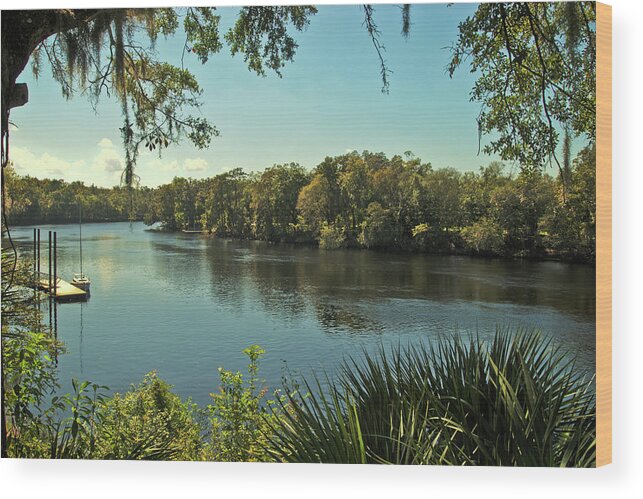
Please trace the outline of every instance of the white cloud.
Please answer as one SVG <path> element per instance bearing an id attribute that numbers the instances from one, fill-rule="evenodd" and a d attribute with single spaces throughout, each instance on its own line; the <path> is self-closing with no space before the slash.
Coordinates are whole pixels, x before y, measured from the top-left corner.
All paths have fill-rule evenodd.
<path id="1" fill-rule="evenodd" d="M 201 158 L 188 158 L 184 160 L 183 168 L 187 172 L 201 172 L 205 171 L 208 165 L 207 161 Z"/>
<path id="2" fill-rule="evenodd" d="M 13 146 L 10 151 L 10 158 L 13 163 L 15 168 L 24 174 L 39 177 L 55 177 L 69 179 L 74 178 L 76 174 L 86 166 L 84 160 L 70 161 L 54 156 L 48 153 L 44 153 L 38 156 L 26 147 L 19 147 Z"/>
<path id="3" fill-rule="evenodd" d="M 104 170 L 107 172 L 113 172 L 122 171 L 122 168 L 121 163 L 118 159 L 112 158 L 106 158 L 108 159 L 104 159 Z"/>
<path id="4" fill-rule="evenodd" d="M 179 170 L 179 164 L 177 160 L 168 160 L 164 158 L 159 158 L 158 155 L 154 156 L 142 151 L 139 157 L 136 168 L 139 170 L 143 170 L 150 173 L 157 172 L 175 172 Z"/>
<path id="5" fill-rule="evenodd" d="M 161 162 L 162 166 L 160 167 L 161 171 L 171 171 L 173 172 L 178 170 L 179 169 L 179 165 L 177 160 L 174 160 L 170 161 L 163 161 Z"/>
<path id="6" fill-rule="evenodd" d="M 92 163 L 94 170 L 99 171 L 106 172 L 114 177 L 123 170 L 123 164 L 121 160 L 122 152 L 118 151 L 111 140 L 107 138 L 103 138 L 96 144 L 99 148 L 97 154 Z"/>
<path id="7" fill-rule="evenodd" d="M 105 148 L 114 148 L 114 145 L 112 141 L 108 138 L 102 138 L 97 144 L 98 147 Z"/>

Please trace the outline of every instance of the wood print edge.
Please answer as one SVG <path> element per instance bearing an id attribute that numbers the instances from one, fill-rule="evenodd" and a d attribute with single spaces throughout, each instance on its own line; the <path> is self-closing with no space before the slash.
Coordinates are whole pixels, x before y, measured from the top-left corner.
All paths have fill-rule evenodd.
<path id="1" fill-rule="evenodd" d="M 612 462 L 612 225 L 612 55 L 612 6 L 597 2 L 596 81 L 596 114 L 597 121 L 596 140 L 597 144 L 596 153 L 596 297 L 596 396 L 597 402 L 596 433 L 596 466 L 603 466 Z"/>

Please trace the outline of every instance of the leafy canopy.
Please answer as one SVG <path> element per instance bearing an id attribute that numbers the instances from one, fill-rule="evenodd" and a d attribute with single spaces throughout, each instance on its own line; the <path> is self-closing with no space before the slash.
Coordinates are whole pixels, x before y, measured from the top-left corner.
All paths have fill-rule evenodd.
<path id="1" fill-rule="evenodd" d="M 32 68 L 37 77 L 41 72 L 43 58 L 49 62 L 55 80 L 61 84 L 63 96 L 70 99 L 76 93 L 86 94 L 94 106 L 102 95 L 116 95 L 121 102 L 124 124 L 121 130 L 125 151 L 126 168 L 123 180 L 129 186 L 136 181 L 133 170 L 141 144 L 151 150 L 159 150 L 186 137 L 198 148 L 205 148 L 219 132 L 210 121 L 192 113 L 200 107 L 202 90 L 194 75 L 182 64 L 186 53 L 194 53 L 203 64 L 227 42 L 233 55 L 242 54 L 250 70 L 264 77 L 268 69 L 281 76 L 280 69 L 293 60 L 297 46 L 289 30 L 303 30 L 317 10 L 311 6 L 284 6 L 280 7 L 245 7 L 240 9 L 236 22 L 221 40 L 219 18 L 215 8 L 102 9 L 88 15 L 86 11 L 55 11 L 59 29 L 39 43 L 33 53 Z M 181 25 L 186 37 L 180 67 L 161 60 L 154 46 L 159 37 L 177 34 Z"/>
<path id="2" fill-rule="evenodd" d="M 471 72 L 479 75 L 471 92 L 471 100 L 481 102 L 482 108 L 478 119 L 479 133 L 494 137 L 484 148 L 486 154 L 499 154 L 503 160 L 518 161 L 523 168 L 532 169 L 554 162 L 562 172 L 565 168 L 559 160 L 556 153 L 562 131 L 567 138 L 567 158 L 569 137 L 582 137 L 591 142 L 595 140 L 596 117 L 595 107 L 596 55 L 596 8 L 594 2 L 541 2 L 482 3 L 473 15 L 459 25 L 459 39 L 452 48 L 452 58 L 447 70 L 451 76 L 463 63 L 469 62 Z"/>

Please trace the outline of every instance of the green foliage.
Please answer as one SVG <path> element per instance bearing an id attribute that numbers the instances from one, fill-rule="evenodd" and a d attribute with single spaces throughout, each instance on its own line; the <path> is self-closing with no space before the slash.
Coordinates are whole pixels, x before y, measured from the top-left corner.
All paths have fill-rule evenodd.
<path id="1" fill-rule="evenodd" d="M 379 203 L 375 202 L 368 206 L 366 218 L 362 225 L 362 232 L 360 235 L 360 243 L 369 248 L 385 247 L 392 246 L 395 241 L 396 230 L 395 221 L 390 209 L 383 208 Z"/>
<path id="2" fill-rule="evenodd" d="M 7 195 L 7 215 L 11 224 L 77 223 L 79 219 L 79 205 L 82 206 L 83 222 L 122 221 L 137 217 L 148 209 L 151 197 L 149 188 L 129 189 L 125 187 L 102 188 L 94 185 L 88 186 L 78 181 L 69 183 L 62 180 L 52 179 L 38 179 L 28 176 L 18 176 L 11 167 L 6 167 L 5 172 Z"/>
<path id="3" fill-rule="evenodd" d="M 49 455 L 44 457 L 55 459 L 83 459 L 96 457 L 96 440 L 100 422 L 100 411 L 105 400 L 104 387 L 85 381 L 80 383 L 74 378 L 72 383 L 74 395 L 67 394 L 61 397 L 54 397 L 47 412 L 47 417 L 43 429 L 50 444 Z M 56 421 L 57 413 L 72 413 L 69 417 Z"/>
<path id="4" fill-rule="evenodd" d="M 324 249 L 331 250 L 340 248 L 343 244 L 345 240 L 344 234 L 341 228 L 323 221 L 320 231 L 319 242 L 319 248 Z"/>
<path id="5" fill-rule="evenodd" d="M 555 252 L 585 261 L 594 262 L 596 257 L 595 250 L 596 228 L 596 184 L 595 147 L 588 147 L 581 152 L 574 162 L 570 174 L 566 203 L 560 206 L 556 206 L 542 221 L 541 226 L 546 233 L 547 244 Z"/>
<path id="6" fill-rule="evenodd" d="M 142 383 L 123 394 L 116 394 L 106 402 L 101 412 L 99 429 L 94 457 L 104 459 L 188 460 L 201 460 L 202 452 L 201 427 L 197 420 L 197 407 L 189 401 L 183 402 L 178 395 L 172 393 L 170 385 L 158 378 L 155 371 L 146 375 Z"/>
<path id="7" fill-rule="evenodd" d="M 411 229 L 411 235 L 418 248 L 423 249 L 432 247 L 432 240 L 437 235 L 431 226 L 426 223 L 422 223 L 415 226 Z"/>
<path id="8" fill-rule="evenodd" d="M 242 53 L 249 69 L 263 76 L 267 67 L 280 76 L 280 71 L 286 62 L 292 61 L 297 45 L 293 38 L 287 33 L 287 27 L 290 22 L 299 32 L 308 25 L 310 17 L 317 13 L 317 8 L 310 6 L 282 6 L 269 8 L 256 6 L 242 7 L 235 25 L 224 36 L 230 47 L 232 55 Z"/>
<path id="9" fill-rule="evenodd" d="M 201 7 L 188 8 L 184 20 L 184 26 L 187 36 L 187 41 L 191 46 L 190 50 L 197 55 L 202 63 L 206 63 L 210 55 L 217 53 L 221 50 L 222 44 L 220 40 L 219 29 L 220 16 L 216 15 L 216 8 Z"/>
<path id="10" fill-rule="evenodd" d="M 303 186 L 309 182 L 309 176 L 303 167 L 295 163 L 282 165 L 275 165 L 263 171 L 252 185 L 252 202 L 251 207 L 254 213 L 253 228 L 254 237 L 264 240 L 277 242 L 290 240 L 293 236 L 293 225 L 298 223 L 297 204 L 299 193 Z"/>
<path id="11" fill-rule="evenodd" d="M 499 331 L 491 342 L 485 342 L 475 337 L 466 342 L 456 336 L 449 340 L 442 338 L 433 346 L 422 344 L 404 349 L 393 347 L 389 353 L 382 348 L 374 355 L 365 352 L 361 361 L 353 359 L 344 362 L 338 379 L 324 383 L 316 380 L 314 387 L 306 383 L 309 395 L 290 394 L 287 399 L 290 409 L 272 425 L 274 434 L 270 439 L 270 453 L 275 459 L 290 462 L 362 463 L 588 467 L 595 465 L 596 423 L 593 384 L 575 374 L 573 362 L 536 333 L 512 334 L 508 331 Z"/>
<path id="12" fill-rule="evenodd" d="M 208 407 L 211 419 L 211 442 L 208 448 L 207 458 L 217 461 L 266 461 L 266 437 L 271 424 L 275 424 L 281 416 L 281 409 L 272 408 L 275 401 L 267 401 L 265 406 L 260 405 L 268 389 L 258 387 L 259 380 L 258 376 L 259 360 L 265 351 L 256 344 L 242 351 L 250 360 L 248 368 L 248 377 L 245 382 L 242 373 L 229 371 L 219 367 L 220 385 L 219 393 L 212 394 L 213 404 Z"/>
<path id="13" fill-rule="evenodd" d="M 515 180 L 492 192 L 491 197 L 490 215 L 500 227 L 512 254 L 521 255 L 540 254 L 543 250 L 543 243 L 540 232 L 540 222 L 556 206 L 556 191 L 552 179 L 539 172 L 522 172 Z"/>
<path id="14" fill-rule="evenodd" d="M 579 152 L 568 173 L 566 187 L 557 179 L 538 171 L 523 171 L 515 176 L 505 174 L 501 163 L 494 162 L 477 172 L 460 173 L 452 169 L 434 169 L 410 154 L 391 158 L 366 151 L 326 159 L 310 174 L 297 164 L 275 165 L 259 173 L 247 174 L 240 168 L 206 179 L 175 178 L 171 183 L 152 189 L 142 187 L 134 191 L 119 187 L 105 189 L 57 180 L 42 180 L 17 176 L 11 169 L 7 170 L 7 204 L 10 220 L 15 223 L 77 222 L 79 201 L 83 208 L 83 219 L 88 221 L 123 220 L 142 217 L 148 225 L 160 221 L 167 230 L 199 228 L 222 237 L 312 243 L 328 248 L 341 246 L 511 256 L 551 257 L 593 262 L 595 257 L 595 151 L 592 145 Z"/>
<path id="15" fill-rule="evenodd" d="M 475 253 L 483 255 L 495 255 L 502 254 L 505 248 L 503 230 L 494 220 L 487 218 L 482 218 L 470 226 L 464 227 L 461 232 L 462 239 L 468 248 Z"/>
<path id="16" fill-rule="evenodd" d="M 55 359 L 63 346 L 42 326 L 41 315 L 37 309 L 33 291 L 27 289 L 24 285 L 30 277 L 31 265 L 25 261 L 16 261 L 16 256 L 9 248 L 2 248 L 2 271 L 3 279 L 1 303 L 2 311 L 2 381 L 3 429 L 5 433 L 3 441 L 3 455 L 41 457 L 45 456 L 48 449 L 43 434 L 43 422 L 47 417 L 47 397 L 57 387 Z"/>
<path id="17" fill-rule="evenodd" d="M 562 171 L 562 166 L 556 156 L 560 130 L 565 129 L 577 137 L 594 141 L 596 124 L 596 7 L 594 2 L 505 2 L 480 4 L 473 15 L 459 25 L 459 38 L 453 48 L 449 71 L 451 77 L 460 65 L 468 61 L 472 73 L 476 73 L 478 78 L 471 92 L 471 99 L 482 103 L 483 109 L 478 119 L 479 132 L 494 136 L 484 148 L 485 153 L 497 153 L 504 160 L 517 160 L 524 169 L 542 168 L 553 159 Z"/>
<path id="18" fill-rule="evenodd" d="M 324 223 L 328 221 L 331 215 L 331 205 L 332 201 L 329 196 L 330 190 L 327 179 L 319 174 L 315 174 L 310 182 L 302 188 L 298 196 L 297 209 L 305 225 L 314 235 L 318 235 Z"/>
<path id="19" fill-rule="evenodd" d="M 593 148 L 588 148 L 579 155 L 569 176 L 566 200 L 552 178 L 538 172 L 523 172 L 515 177 L 503 174 L 501 163 L 493 163 L 478 172 L 461 174 L 451 169 L 433 169 L 414 158 L 405 161 L 399 156 L 390 159 L 367 152 L 325 159 L 311 176 L 297 165 L 283 165 L 272 167 L 257 175 L 247 175 L 240 169 L 202 180 L 176 178 L 171 183 L 152 190 L 143 188 L 136 192 L 135 211 L 139 211 L 146 200 L 144 218 L 147 223 L 161 221 L 169 231 L 198 227 L 224 237 L 253 238 L 274 241 L 319 242 L 326 247 L 326 239 L 345 237 L 341 245 L 387 248 L 410 248 L 433 252 L 461 252 L 492 255 L 551 256 L 593 261 L 595 238 L 595 167 Z M 67 203 L 55 196 L 48 211 L 53 214 L 69 209 L 73 192 L 82 192 L 84 210 L 90 220 L 97 216 L 102 195 L 124 216 L 126 210 L 125 190 L 116 188 L 103 194 L 92 187 L 88 193 L 82 185 L 10 177 L 10 207 L 16 197 L 11 193 L 28 191 L 33 182 L 51 183 L 69 191 Z M 19 208 L 9 209 L 20 220 Z M 319 238 L 323 226 L 325 238 Z"/>
<path id="20" fill-rule="evenodd" d="M 3 317 L 2 337 L 3 357 L 3 394 L 6 412 L 7 436 L 7 455 L 13 457 L 47 457 L 48 449 L 47 435 L 44 430 L 49 415 L 47 397 L 57 387 L 54 357 L 58 354 L 59 346 L 48 333 L 23 332 L 12 337 Z"/>
<path id="21" fill-rule="evenodd" d="M 204 212 L 201 218 L 203 227 L 220 236 L 243 238 L 248 237 L 252 230 L 251 221 L 252 217 L 251 204 L 252 200 L 251 183 L 248 179 L 248 175 L 239 168 L 206 180 L 204 186 L 197 192 L 197 199 L 203 199 Z"/>
<path id="22" fill-rule="evenodd" d="M 77 93 L 88 95 L 92 105 L 96 106 L 101 96 L 116 96 L 120 101 L 123 117 L 124 183 L 131 188 L 136 182 L 134 169 L 141 145 L 159 151 L 187 137 L 198 148 L 205 148 L 219 132 L 209 121 L 192 113 L 201 107 L 201 89 L 194 75 L 183 66 L 183 59 L 194 53 L 202 64 L 223 48 L 222 37 L 233 54 L 242 53 L 249 69 L 264 76 L 266 67 L 281 76 L 281 68 L 293 60 L 297 46 L 290 32 L 303 30 L 317 10 L 311 6 L 262 6 L 241 8 L 235 25 L 221 37 L 219 19 L 214 7 L 139 9 L 67 9 L 11 12 L 6 22 L 17 29 L 21 36 L 13 36 L 10 29 L 2 30 L 3 50 L 3 95 L 10 95 L 17 77 L 31 57 L 34 76 L 40 76 L 45 56 L 51 68 L 53 78 L 59 83 L 64 97 L 70 98 Z M 159 35 L 168 36 L 176 34 L 181 23 L 186 39 L 180 67 L 160 60 L 155 44 Z M 8 122 L 5 116 L 2 123 L 2 138 L 8 133 Z"/>

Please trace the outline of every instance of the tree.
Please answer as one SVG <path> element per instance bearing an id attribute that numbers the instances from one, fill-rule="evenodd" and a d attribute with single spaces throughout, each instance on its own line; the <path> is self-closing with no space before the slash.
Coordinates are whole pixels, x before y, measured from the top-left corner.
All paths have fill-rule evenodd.
<path id="1" fill-rule="evenodd" d="M 452 168 L 445 168 L 429 172 L 425 179 L 426 187 L 428 192 L 427 199 L 427 203 L 428 211 L 427 220 L 429 224 L 433 229 L 433 235 L 437 239 L 435 242 L 438 248 L 443 248 L 451 244 L 450 237 L 450 233 L 460 226 L 461 217 L 461 211 L 459 207 L 460 191 L 460 173 Z"/>
<path id="2" fill-rule="evenodd" d="M 461 234 L 463 240 L 469 250 L 475 253 L 483 255 L 495 255 L 502 254 L 504 250 L 504 238 L 502 228 L 494 220 L 484 217 L 475 222 L 471 225 L 463 228 Z"/>
<path id="3" fill-rule="evenodd" d="M 207 229 L 218 235 L 242 238 L 249 237 L 251 233 L 251 216 L 250 207 L 251 201 L 250 182 L 246 173 L 240 168 L 236 168 L 230 171 L 205 180 L 199 190 L 198 196 L 203 198 L 204 212 L 201 221 L 202 228 Z"/>
<path id="4" fill-rule="evenodd" d="M 18 11 L 4 11 L 2 26 L 2 135 L 3 167 L 8 163 L 8 149 L 10 100 L 15 88 L 16 80 L 32 57 L 34 75 L 40 74 L 43 59 L 48 59 L 54 79 L 60 83 L 63 95 L 68 98 L 79 92 L 87 94 L 94 106 L 102 95 L 116 95 L 121 102 L 124 124 L 121 130 L 125 152 L 124 182 L 128 185 L 135 183 L 134 168 L 140 145 L 159 150 L 186 137 L 199 148 L 207 147 L 211 138 L 219 133 L 207 119 L 190 115 L 189 111 L 199 107 L 201 88 L 193 75 L 184 68 L 159 60 L 153 46 L 159 35 L 168 36 L 177 33 L 180 20 L 186 36 L 184 52 L 194 53 L 203 64 L 223 47 L 216 8 L 192 8 L 182 9 L 161 8 L 157 9 L 81 9 Z M 288 29 L 302 30 L 317 9 L 310 6 L 241 7 L 236 23 L 223 37 L 233 55 L 242 54 L 250 70 L 263 76 L 268 68 L 278 74 L 285 63 L 293 60 L 297 46 Z"/>
<path id="5" fill-rule="evenodd" d="M 277 242 L 286 240 L 292 235 L 293 227 L 297 222 L 297 201 L 302 187 L 307 184 L 310 178 L 304 168 L 295 163 L 283 165 L 276 165 L 265 170 L 253 185 L 252 200 L 252 207 L 254 211 L 254 232 L 256 238 L 264 240 Z"/>
<path id="6" fill-rule="evenodd" d="M 539 172 L 522 172 L 515 180 L 494 190 L 491 199 L 490 214 L 505 236 L 507 248 L 517 254 L 529 254 L 542 249 L 542 242 L 540 230 L 543 218 L 552 208 L 556 199 L 554 184 L 552 178 Z"/>
<path id="7" fill-rule="evenodd" d="M 546 241 L 548 248 L 556 253 L 563 254 L 577 260 L 595 262 L 596 224 L 596 180 L 595 149 L 593 145 L 582 150 L 574 161 L 569 178 L 569 190 L 566 203 L 554 206 L 543 222 L 543 227 L 547 235 Z"/>
<path id="8" fill-rule="evenodd" d="M 375 202 L 369 205 L 367 211 L 366 218 L 363 224 L 362 232 L 360 235 L 360 242 L 367 248 L 389 247 L 395 245 L 397 232 L 396 227 L 395 218 L 390 209 L 383 208 L 379 203 Z"/>
<path id="9" fill-rule="evenodd" d="M 369 176 L 371 184 L 373 201 L 380 205 L 393 219 L 394 239 L 398 245 L 402 245 L 405 241 L 411 237 L 411 229 L 423 220 L 417 220 L 426 217 L 427 194 L 424 181 L 431 168 L 431 164 L 421 164 L 420 159 L 408 157 L 407 162 L 400 155 L 396 155 L 383 164 L 379 163 L 377 169 L 371 171 Z M 369 206 L 367 219 L 375 212 L 371 211 L 372 202 Z M 363 153 L 368 164 L 366 153 Z"/>
<path id="10" fill-rule="evenodd" d="M 492 192 L 509 181 L 509 177 L 503 174 L 504 164 L 495 161 L 490 163 L 487 167 L 480 167 L 479 173 L 469 172 L 465 172 L 462 176 L 460 184 L 460 204 L 463 225 L 467 225 L 475 222 L 483 217 L 489 212 Z"/>
<path id="11" fill-rule="evenodd" d="M 291 35 L 292 30 L 301 31 L 318 11 L 314 6 L 253 6 L 240 8 L 235 24 L 221 37 L 219 24 L 220 18 L 215 7 L 132 9 L 59 9 L 20 11 L 2 11 L 2 167 L 9 162 L 9 115 L 17 79 L 31 58 L 34 75 L 39 76 L 44 58 L 48 61 L 55 80 L 59 82 L 64 97 L 70 98 L 77 93 L 86 94 L 94 106 L 102 95 L 115 95 L 120 99 L 124 124 L 121 130 L 125 152 L 124 184 L 131 186 L 137 182 L 134 169 L 140 145 L 159 151 L 186 136 L 198 148 L 205 148 L 219 131 L 208 120 L 188 113 L 200 107 L 201 89 L 196 79 L 182 64 L 186 53 L 194 53 L 203 64 L 227 43 L 232 55 L 242 55 L 250 70 L 263 77 L 269 69 L 281 77 L 281 69 L 294 58 L 298 44 Z M 181 24 L 186 37 L 180 67 L 160 60 L 153 46 L 159 36 L 170 36 L 176 34 Z M 389 91 L 388 70 L 383 55 L 384 47 L 380 41 L 380 32 L 374 19 L 375 8 L 364 4 L 364 25 L 380 61 L 383 92 Z M 402 8 L 402 32 L 407 37 L 410 29 L 410 5 Z"/>
<path id="12" fill-rule="evenodd" d="M 352 233 L 356 235 L 357 230 L 364 218 L 366 209 L 371 196 L 370 184 L 368 174 L 368 166 L 362 157 L 356 153 L 345 156 L 345 164 L 339 176 L 339 181 L 343 200 L 343 204 L 350 215 L 350 228 Z"/>
<path id="13" fill-rule="evenodd" d="M 595 29 L 596 13 L 595 2 L 582 2 L 502 3 L 480 4 L 475 14 L 460 24 L 458 39 L 452 50 L 452 57 L 448 69 L 451 76 L 465 61 L 469 61 L 471 72 L 479 75 L 471 93 L 471 100 L 483 104 L 478 120 L 479 134 L 492 134 L 492 140 L 483 148 L 486 153 L 498 153 L 503 160 L 517 160 L 524 169 L 541 168 L 549 162 L 555 162 L 562 174 L 568 160 L 559 161 L 557 154 L 561 131 L 568 137 L 581 137 L 591 142 L 595 140 L 596 116 L 596 95 L 595 91 L 596 65 Z"/>
<path id="14" fill-rule="evenodd" d="M 302 188 L 299 194 L 297 204 L 297 209 L 300 214 L 303 223 L 313 236 L 319 235 L 320 230 L 323 224 L 331 220 L 330 195 L 329 197 L 330 190 L 327 179 L 319 174 L 315 174 L 310 182 Z"/>

